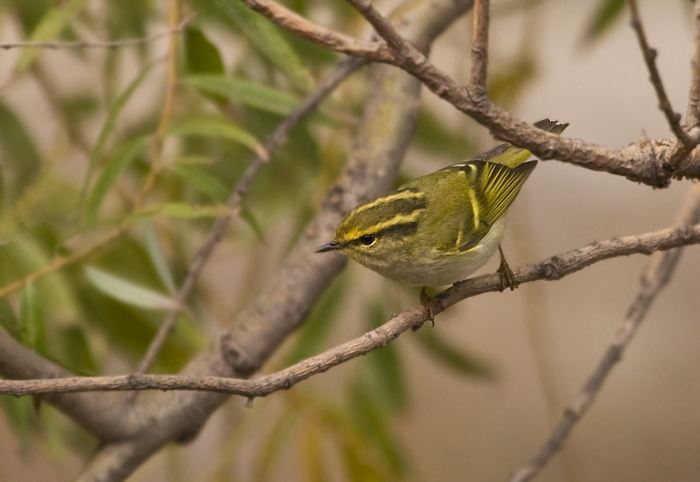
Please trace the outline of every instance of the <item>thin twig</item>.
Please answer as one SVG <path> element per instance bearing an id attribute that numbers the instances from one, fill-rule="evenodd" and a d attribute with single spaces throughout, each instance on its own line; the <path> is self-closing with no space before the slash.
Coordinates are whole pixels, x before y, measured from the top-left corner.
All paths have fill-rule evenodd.
<path id="1" fill-rule="evenodd" d="M 474 4 L 473 19 L 473 39 L 471 51 L 471 66 L 470 87 L 480 94 L 486 96 L 487 65 L 488 67 L 488 33 L 490 20 L 489 15 L 489 0 L 476 0 Z"/>
<path id="2" fill-rule="evenodd" d="M 137 369 L 138 374 L 146 373 L 153 363 L 174 326 L 178 316 L 194 287 L 196 280 L 216 247 L 223 237 L 235 215 L 239 213 L 242 200 L 260 169 L 269 159 L 269 154 L 284 143 L 290 130 L 312 111 L 344 80 L 357 69 L 366 64 L 364 59 L 350 57 L 340 63 L 336 69 L 320 83 L 317 89 L 311 94 L 286 118 L 280 123 L 264 144 L 264 155 L 260 154 L 256 155 L 237 182 L 226 204 L 229 213 L 218 218 L 214 224 L 210 233 L 195 255 L 189 266 L 186 276 L 175 298 L 175 308 L 171 309 L 157 331 Z"/>
<path id="3" fill-rule="evenodd" d="M 151 160 L 148 173 L 140 191 L 136 195 L 133 202 L 134 210 L 139 209 L 154 186 L 161 169 L 163 146 L 166 134 L 172 118 L 177 87 L 178 67 L 178 36 L 171 36 L 167 57 L 168 66 L 163 105 L 159 122 L 151 144 Z M 173 30 L 178 25 L 179 13 L 179 0 L 170 0 L 169 17 L 169 24 Z"/>
<path id="4" fill-rule="evenodd" d="M 646 267 L 642 276 L 640 290 L 629 308 L 625 319 L 615 335 L 613 340 L 584 385 L 576 399 L 568 406 L 559 422 L 546 442 L 528 464 L 517 472 L 510 482 L 526 482 L 532 480 L 547 464 L 554 455 L 559 452 L 572 431 L 589 409 L 615 365 L 620 361 L 627 346 L 643 321 L 651 305 L 661 290 L 665 287 L 678 263 L 682 249 L 679 248 L 653 254 Z M 691 189 L 677 221 L 678 226 L 686 226 L 700 222 L 700 185 L 694 185 Z"/>
<path id="5" fill-rule="evenodd" d="M 636 0 L 628 0 L 631 14 L 631 25 L 636 34 L 649 74 L 649 78 L 655 91 L 659 104 L 658 106 L 665 116 L 670 127 L 675 136 L 686 146 L 691 145 L 691 141 L 688 135 L 680 125 L 681 115 L 675 112 L 672 107 L 656 64 L 656 59 L 658 54 L 657 50 L 653 48 L 649 45 L 639 12 Z"/>
<path id="6" fill-rule="evenodd" d="M 424 306 L 417 306 L 395 315 L 381 326 L 359 337 L 275 373 L 252 379 L 244 379 L 209 376 L 161 375 L 147 375 L 139 374 L 98 377 L 78 377 L 37 380 L 0 380 L 0 394 L 21 395 L 91 391 L 156 390 L 191 390 L 208 391 L 252 397 L 263 397 L 280 390 L 287 389 L 308 378 L 384 346 L 405 332 L 422 326 L 428 320 Z M 700 224 L 691 226 L 687 225 L 636 235 L 596 242 L 578 249 L 562 253 L 539 262 L 521 267 L 514 271 L 516 280 L 521 283 L 543 280 L 559 279 L 600 261 L 616 257 L 642 253 L 649 254 L 700 242 Z M 445 291 L 432 300 L 432 314 L 438 314 L 448 307 L 470 297 L 501 289 L 500 277 L 496 274 L 477 277 L 460 283 Z M 645 293 L 656 293 L 660 287 L 654 288 L 657 278 L 647 273 L 644 284 Z M 658 266 L 658 262 L 652 260 L 651 266 Z M 636 310 L 629 315 L 638 317 Z"/>
<path id="7" fill-rule="evenodd" d="M 167 37 L 173 36 L 183 32 L 197 14 L 192 14 L 184 19 L 174 27 L 164 32 L 160 32 L 149 36 L 143 37 L 110 41 L 70 41 L 62 42 L 54 41 L 50 42 L 44 41 L 22 41 L 16 42 L 0 43 L 0 49 L 6 50 L 20 48 L 38 48 L 55 50 L 62 49 L 114 49 L 118 48 L 146 44 Z"/>
<path id="8" fill-rule="evenodd" d="M 251 9 L 261 14 L 282 27 L 299 36 L 317 43 L 331 47 L 335 51 L 380 62 L 389 62 L 392 56 L 384 44 L 377 42 L 364 42 L 342 34 L 313 23 L 276 2 L 267 0 L 241 0 Z M 240 1 L 238 0 L 220 0 L 224 1 Z"/>
<path id="9" fill-rule="evenodd" d="M 688 106 L 686 114 L 686 120 L 687 128 L 691 129 L 695 127 L 700 127 L 700 1 L 696 0 L 694 7 L 694 51 L 691 63 L 690 84 Z"/>

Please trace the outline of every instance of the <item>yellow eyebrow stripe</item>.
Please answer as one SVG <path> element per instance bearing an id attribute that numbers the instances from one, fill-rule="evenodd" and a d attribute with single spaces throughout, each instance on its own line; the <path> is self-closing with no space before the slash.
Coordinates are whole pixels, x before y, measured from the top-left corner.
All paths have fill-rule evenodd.
<path id="1" fill-rule="evenodd" d="M 416 222 L 421 213 L 426 208 L 418 208 L 408 214 L 399 214 L 385 221 L 381 222 L 362 230 L 355 229 L 348 233 L 347 238 L 351 240 L 357 239 L 362 236 L 368 234 L 374 234 L 394 226 L 402 224 L 408 224 Z"/>
<path id="2" fill-rule="evenodd" d="M 396 200 L 409 199 L 420 199 L 425 197 L 423 193 L 415 191 L 410 191 L 399 191 L 389 195 L 381 197 L 362 205 L 358 207 L 352 212 L 356 214 L 375 207 L 385 203 L 391 202 Z"/>

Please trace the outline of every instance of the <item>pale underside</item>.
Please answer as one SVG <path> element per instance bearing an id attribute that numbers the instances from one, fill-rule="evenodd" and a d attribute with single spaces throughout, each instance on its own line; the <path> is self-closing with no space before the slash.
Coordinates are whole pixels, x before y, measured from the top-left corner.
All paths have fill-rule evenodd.
<path id="1" fill-rule="evenodd" d="M 485 264 L 496 252 L 503 238 L 505 226 L 505 215 L 494 223 L 481 241 L 474 247 L 459 253 L 452 251 L 445 253 L 433 248 L 429 254 L 424 252 L 422 256 L 414 251 L 392 253 L 399 258 L 390 263 L 377 263 L 375 259 L 369 267 L 383 276 L 411 285 L 420 286 L 436 286 L 449 285 L 465 279 Z M 349 255 L 362 264 L 368 265 L 361 256 Z"/>

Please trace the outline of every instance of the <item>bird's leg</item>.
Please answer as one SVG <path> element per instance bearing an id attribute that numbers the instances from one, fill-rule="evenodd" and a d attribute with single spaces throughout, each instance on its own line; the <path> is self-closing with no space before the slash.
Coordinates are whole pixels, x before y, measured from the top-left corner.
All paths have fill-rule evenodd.
<path id="1" fill-rule="evenodd" d="M 425 310 L 426 314 L 426 320 L 430 322 L 433 327 L 435 326 L 434 320 L 434 316 L 431 297 L 429 296 L 425 287 L 422 287 L 420 293 L 420 300 Z M 417 326 L 414 330 L 418 328 Z"/>
<path id="2" fill-rule="evenodd" d="M 501 292 L 508 288 L 512 291 L 518 287 L 518 283 L 512 271 L 507 262 L 502 249 L 499 244 L 500 263 L 499 267 L 497 271 L 500 277 L 501 287 Z"/>

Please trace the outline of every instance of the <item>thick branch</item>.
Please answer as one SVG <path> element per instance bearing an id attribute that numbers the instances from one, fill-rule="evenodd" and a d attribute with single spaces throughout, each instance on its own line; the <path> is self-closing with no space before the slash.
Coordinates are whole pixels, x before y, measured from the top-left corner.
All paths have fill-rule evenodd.
<path id="1" fill-rule="evenodd" d="M 263 397 L 280 390 L 290 388 L 301 381 L 384 346 L 406 331 L 420 327 L 427 319 L 424 307 L 415 307 L 395 315 L 381 326 L 357 338 L 275 373 L 249 380 L 211 376 L 153 375 L 128 375 L 104 377 L 77 377 L 43 380 L 0 380 L 0 394 L 18 395 L 120 390 L 198 390 L 240 395 L 252 398 Z M 537 263 L 526 265 L 515 270 L 516 280 L 521 283 L 543 280 L 555 280 L 569 275 L 595 263 L 615 257 L 655 253 L 643 278 L 643 299 L 653 298 L 667 278 L 661 276 L 665 271 L 659 269 L 661 260 L 665 270 L 668 259 L 675 265 L 680 252 L 672 248 L 700 243 L 700 225 L 691 226 L 684 224 L 678 227 L 602 241 L 547 258 Z M 433 315 L 460 301 L 484 293 L 502 289 L 499 275 L 486 275 L 462 282 L 438 295 L 433 301 Z M 684 220 L 697 223 L 700 203 L 695 202 L 692 219 L 686 212 Z M 635 320 L 646 311 L 633 308 L 629 313 Z M 695 197 L 700 200 L 700 185 L 695 190 Z M 660 255 L 657 251 L 670 250 Z"/>
<path id="2" fill-rule="evenodd" d="M 397 70 L 375 65 L 371 70 L 372 79 L 368 99 L 348 167 L 339 182 L 331 187 L 317 216 L 312 220 L 278 272 L 266 285 L 265 289 L 238 315 L 234 325 L 215 342 L 212 352 L 197 359 L 187 370 L 188 374 L 245 377 L 257 370 L 286 337 L 301 323 L 315 300 L 344 264 L 341 256 L 320 257 L 314 254 L 315 247 L 328 240 L 344 212 L 360 202 L 389 188 L 412 133 L 417 110 L 420 83 Z M 186 440 L 194 436 L 211 414 L 227 397 L 221 394 L 188 391 L 161 393 L 137 401 L 144 424 L 143 430 L 134 434 L 129 440 L 104 446 L 87 467 L 80 480 L 122 480 L 163 445 L 176 440 Z M 428 4 L 412 5 L 400 24 L 409 28 L 411 38 L 427 49 L 435 38 L 471 5 L 470 0 L 434 0 Z"/>
<path id="3" fill-rule="evenodd" d="M 234 217 L 234 213 L 239 213 L 242 201 L 258 172 L 269 159 L 269 155 L 283 144 L 290 130 L 294 127 L 311 112 L 346 78 L 367 62 L 363 58 L 350 58 L 345 60 L 327 77 L 321 82 L 314 92 L 310 95 L 286 118 L 282 121 L 264 143 L 264 154 L 259 154 L 252 160 L 235 185 L 226 203 L 227 214 L 218 218 L 214 224 L 207 238 L 198 250 L 190 264 L 185 278 L 175 298 L 177 308 L 171 309 L 161 324 L 137 370 L 138 374 L 145 373 L 150 368 L 175 325 L 178 317 L 193 289 L 196 281 L 215 248 L 225 235 Z"/>
<path id="4" fill-rule="evenodd" d="M 560 450 L 577 424 L 587 412 L 594 401 L 612 370 L 621 359 L 624 351 L 646 316 L 651 305 L 659 293 L 668 282 L 678 263 L 682 249 L 673 249 L 668 251 L 654 253 L 646 267 L 642 276 L 640 289 L 635 299 L 629 308 L 626 317 L 608 348 L 587 380 L 578 396 L 565 410 L 562 418 L 549 438 L 528 464 L 516 473 L 510 482 L 526 482 L 533 479 L 547 464 L 552 457 Z M 696 185 L 691 188 L 685 205 L 681 210 L 677 224 L 683 226 L 700 222 L 700 185 Z"/>

